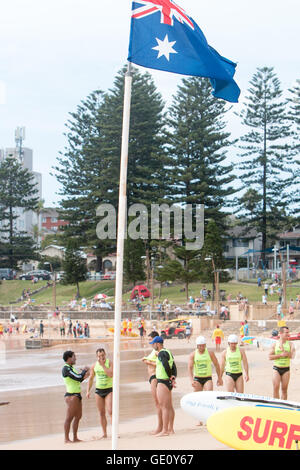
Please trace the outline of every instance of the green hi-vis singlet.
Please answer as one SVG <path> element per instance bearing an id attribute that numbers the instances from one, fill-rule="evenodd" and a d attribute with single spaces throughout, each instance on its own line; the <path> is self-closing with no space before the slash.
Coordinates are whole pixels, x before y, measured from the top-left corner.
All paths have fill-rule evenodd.
<path id="1" fill-rule="evenodd" d="M 161 361 L 161 360 L 158 359 L 156 363 L 156 372 L 155 374 L 157 379 L 164 380 L 168 380 L 169 378 Z M 169 359 L 168 361 L 170 369 L 172 369 L 172 368 L 174 361 L 173 357 L 170 351 L 164 348 L 159 352 L 164 351 L 166 351 L 169 355 Z"/>
<path id="2" fill-rule="evenodd" d="M 66 386 L 66 389 L 67 393 L 81 393 L 81 382 L 75 380 L 70 377 L 64 377 L 64 379 L 63 379 Z M 67 363 L 66 365 L 71 368 L 74 373 L 79 374 L 79 372 L 73 367 L 75 366 L 69 366 Z"/>
<path id="3" fill-rule="evenodd" d="M 290 357 L 282 357 L 275 360 L 274 359 L 274 364 L 276 367 L 280 367 L 284 368 L 286 367 L 290 367 Z M 283 352 L 281 348 L 280 347 L 280 343 L 281 342 L 277 341 L 275 347 L 275 355 L 281 354 Z M 290 345 L 288 341 L 286 341 L 283 345 L 284 352 L 289 352 L 290 354 L 291 349 Z"/>
<path id="4" fill-rule="evenodd" d="M 227 348 L 226 359 L 225 371 L 232 374 L 241 373 L 242 371 L 242 358 L 240 350 L 238 346 L 237 345 L 236 351 L 231 351 L 230 347 Z"/>
<path id="5" fill-rule="evenodd" d="M 199 354 L 198 348 L 195 352 L 194 359 L 194 376 L 197 377 L 210 377 L 212 374 L 211 357 L 206 347 L 205 350 L 203 354 Z"/>
<path id="6" fill-rule="evenodd" d="M 95 365 L 94 370 L 96 378 L 96 388 L 99 389 L 103 389 L 112 388 L 113 380 L 113 378 L 108 376 L 105 372 L 103 368 L 99 363 L 98 360 Z M 109 369 L 109 359 L 106 359 L 105 363 L 105 367 Z"/>

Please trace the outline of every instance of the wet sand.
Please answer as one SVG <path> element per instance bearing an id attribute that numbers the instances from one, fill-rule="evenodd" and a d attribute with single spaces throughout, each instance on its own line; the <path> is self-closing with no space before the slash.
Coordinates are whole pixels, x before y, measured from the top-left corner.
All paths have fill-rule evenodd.
<path id="1" fill-rule="evenodd" d="M 199 427 L 194 419 L 180 410 L 180 400 L 183 395 L 192 391 L 187 372 L 188 355 L 194 348 L 194 341 L 178 340 L 166 341 L 166 346 L 173 352 L 178 368 L 177 388 L 173 392 L 173 399 L 176 410 L 175 425 L 175 435 L 161 438 L 148 435 L 156 424 L 155 410 L 150 391 L 146 368 L 140 360 L 149 346 L 142 348 L 139 341 L 130 344 L 121 354 L 120 419 L 120 438 L 118 444 L 118 449 L 155 449 L 159 450 L 174 449 L 182 450 L 189 449 L 229 449 L 224 445 L 218 442 L 208 432 L 205 426 Z M 85 381 L 82 385 L 83 405 L 83 415 L 79 429 L 79 437 L 84 442 L 66 445 L 63 441 L 63 425 L 66 410 L 63 396 L 65 392 L 64 385 L 46 386 L 40 388 L 0 392 L 0 402 L 9 401 L 8 405 L 0 406 L 0 450 L 22 449 L 111 450 L 111 439 L 97 440 L 100 435 L 99 419 L 93 395 L 88 401 L 85 396 L 87 384 Z M 245 386 L 245 392 L 268 396 L 272 396 L 272 363 L 268 359 L 268 350 L 262 351 L 250 345 L 245 347 L 249 363 L 250 373 L 250 380 Z M 33 351 L 28 358 L 24 352 L 26 366 L 28 360 L 34 359 L 35 365 L 31 373 L 44 375 L 45 383 L 54 377 L 61 382 L 62 352 L 68 348 L 59 346 L 47 351 Z M 297 343 L 297 354 L 291 368 L 291 379 L 288 399 L 299 402 L 300 373 L 299 347 Z M 76 352 L 78 359 L 78 366 L 93 365 L 97 343 L 92 343 L 87 345 L 77 345 Z M 6 376 L 16 374 L 19 369 L 15 363 L 20 352 L 11 351 L 13 368 L 5 370 Z M 43 358 L 48 365 L 47 372 L 43 371 Z M 108 432 L 110 437 L 112 431 L 109 425 Z M 209 340 L 208 347 L 213 346 Z M 112 344 L 109 351 L 112 355 Z M 216 374 L 213 378 L 216 385 Z M 224 390 L 224 386 L 217 389 Z"/>
<path id="2" fill-rule="evenodd" d="M 60 432 L 63 427 L 66 409 L 64 399 L 65 389 L 61 375 L 63 352 L 68 348 L 67 344 L 41 350 L 22 350 L 22 340 L 11 341 L 6 353 L 6 360 L 0 371 L 0 403 L 9 401 L 9 405 L 3 406 L 0 412 L 0 420 L 6 425 L 0 427 L 0 443 L 36 437 Z M 142 417 L 146 414 L 156 413 L 148 385 L 148 378 L 146 368 L 140 359 L 152 348 L 145 342 L 142 348 L 140 340 L 122 341 L 120 384 L 120 422 Z M 83 417 L 81 421 L 81 429 L 97 426 L 99 421 L 98 414 L 95 407 L 95 401 L 92 392 L 90 400 L 85 398 L 87 382 L 83 382 L 82 386 L 83 404 Z M 76 367 L 92 366 L 96 359 L 95 352 L 98 347 L 103 345 L 102 340 L 96 341 L 92 340 L 90 344 L 77 344 L 75 349 L 77 357 Z M 177 360 L 177 364 L 180 375 L 186 374 L 186 365 L 184 361 Z M 178 353 L 185 353 L 184 343 L 176 341 Z M 178 407 L 181 395 L 174 393 L 174 403 Z M 109 351 L 109 356 L 113 356 L 112 343 L 106 345 Z"/>

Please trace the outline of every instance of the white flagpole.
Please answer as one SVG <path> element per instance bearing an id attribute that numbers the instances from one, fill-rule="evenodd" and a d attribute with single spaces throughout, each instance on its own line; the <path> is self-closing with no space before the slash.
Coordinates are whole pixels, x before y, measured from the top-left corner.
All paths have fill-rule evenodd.
<path id="1" fill-rule="evenodd" d="M 123 270 L 124 246 L 127 208 L 126 205 L 127 199 L 126 195 L 127 191 L 127 178 L 128 156 L 129 132 L 132 78 L 131 69 L 131 63 L 128 63 L 128 69 L 125 75 L 124 106 L 123 113 L 122 143 L 121 152 L 120 174 L 119 193 L 118 221 L 117 244 L 116 278 L 115 301 L 114 341 L 114 356 L 113 395 L 112 418 L 112 449 L 117 451 L 119 418 L 120 378 L 120 342 L 121 324 L 122 302 Z"/>

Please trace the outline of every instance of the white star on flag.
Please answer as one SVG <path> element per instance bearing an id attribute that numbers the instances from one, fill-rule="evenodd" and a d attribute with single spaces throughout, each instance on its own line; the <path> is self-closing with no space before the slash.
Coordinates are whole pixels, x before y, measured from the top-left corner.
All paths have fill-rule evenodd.
<path id="1" fill-rule="evenodd" d="M 157 38 L 156 39 L 156 40 L 158 44 L 157 46 L 152 48 L 153 49 L 159 51 L 157 59 L 158 59 L 164 55 L 169 62 L 171 52 L 172 53 L 176 53 L 177 55 L 177 51 L 173 49 L 173 47 L 176 42 L 177 41 L 169 42 L 168 35 L 166 35 L 163 41 Z"/>

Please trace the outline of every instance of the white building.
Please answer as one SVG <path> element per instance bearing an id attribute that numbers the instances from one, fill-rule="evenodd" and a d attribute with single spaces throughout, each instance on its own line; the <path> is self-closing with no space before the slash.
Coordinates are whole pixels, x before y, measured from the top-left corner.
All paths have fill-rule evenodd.
<path id="1" fill-rule="evenodd" d="M 230 259 L 247 258 L 251 265 L 256 265 L 258 258 L 257 251 L 261 250 L 262 243 L 261 238 L 261 234 L 256 232 L 256 230 L 252 229 L 247 230 L 240 226 L 236 226 L 227 230 L 224 236 L 225 241 L 224 254 L 225 258 Z"/>

